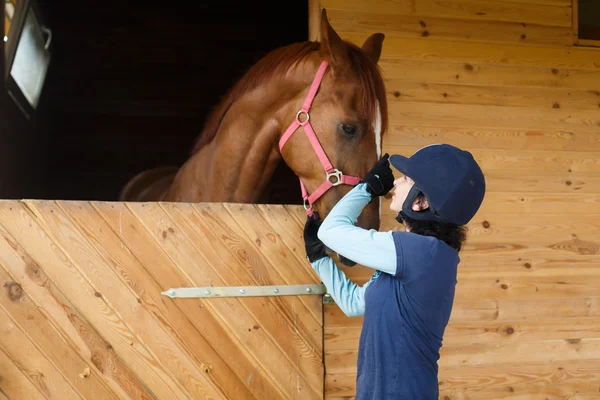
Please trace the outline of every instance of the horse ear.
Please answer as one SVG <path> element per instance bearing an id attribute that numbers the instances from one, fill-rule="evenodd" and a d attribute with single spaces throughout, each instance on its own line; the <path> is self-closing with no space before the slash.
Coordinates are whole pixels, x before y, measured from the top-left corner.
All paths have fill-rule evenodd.
<path id="1" fill-rule="evenodd" d="M 375 33 L 366 40 L 362 46 L 362 49 L 372 61 L 376 64 L 379 60 L 381 54 L 382 48 L 382 43 L 385 37 L 383 33 Z"/>
<path id="2" fill-rule="evenodd" d="M 321 40 L 320 54 L 322 58 L 328 62 L 332 70 L 335 71 L 337 66 L 338 70 L 347 56 L 347 46 L 341 38 L 330 25 L 327 17 L 326 10 L 323 8 L 322 13 L 320 30 Z"/>

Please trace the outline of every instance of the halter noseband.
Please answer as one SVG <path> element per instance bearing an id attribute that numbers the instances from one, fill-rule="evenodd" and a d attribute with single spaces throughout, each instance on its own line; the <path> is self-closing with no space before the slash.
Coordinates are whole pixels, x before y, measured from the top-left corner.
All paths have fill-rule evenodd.
<path id="1" fill-rule="evenodd" d="M 341 171 L 333 167 L 325 153 L 310 123 L 310 118 L 309 111 L 323 78 L 328 66 L 327 62 L 323 61 L 318 70 L 301 109 L 296 115 L 295 119 L 284 133 L 279 142 L 280 152 L 288 140 L 296 131 L 301 126 L 302 126 L 313 148 L 325 170 L 326 174 L 325 181 L 309 196 L 305 186 L 300 178 L 300 182 L 304 207 L 309 216 L 313 215 L 312 205 L 318 199 L 330 188 L 341 184 L 356 185 L 360 182 L 361 178 L 344 175 Z M 303 121 L 300 120 L 302 114 L 306 115 Z M 330 179 L 335 178 L 333 182 Z"/>

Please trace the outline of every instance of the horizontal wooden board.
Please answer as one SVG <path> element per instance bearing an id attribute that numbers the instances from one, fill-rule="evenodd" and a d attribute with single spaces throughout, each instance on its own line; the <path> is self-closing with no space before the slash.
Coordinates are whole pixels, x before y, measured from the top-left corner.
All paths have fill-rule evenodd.
<path id="1" fill-rule="evenodd" d="M 399 58 L 433 60 L 457 61 L 465 63 L 481 63 L 518 66 L 532 66 L 554 68 L 596 69 L 600 68 L 600 53 L 595 49 L 580 47 L 557 47 L 505 44 L 497 43 L 492 46 L 486 43 L 459 41 L 450 41 L 427 38 L 414 39 L 410 38 L 388 37 L 385 41 L 382 54 L 382 60 Z M 362 44 L 368 37 L 369 33 L 338 32 L 343 39 Z"/>
<path id="2" fill-rule="evenodd" d="M 518 66 L 469 61 L 449 60 L 434 58 L 423 59 L 417 58 L 384 58 L 378 63 L 382 69 L 387 88 L 392 89 L 401 86 L 402 82 L 416 82 L 478 85 L 500 87 L 531 87 L 552 89 L 557 88 L 589 91 L 593 94 L 599 95 L 600 72 L 596 69 L 577 69 L 566 66 L 536 66 L 522 65 Z"/>
<path id="3" fill-rule="evenodd" d="M 535 130 L 544 130 L 550 127 L 555 130 L 594 133 L 600 129 L 600 113 L 596 111 L 581 110 L 544 109 L 517 107 L 431 103 L 405 102 L 391 102 L 388 107 L 390 123 L 395 124 L 420 126 L 426 120 L 428 126 L 457 126 L 465 128 Z"/>
<path id="4" fill-rule="evenodd" d="M 584 361 L 559 361 L 547 363 L 515 363 L 495 365 L 488 365 L 484 368 L 477 366 L 464 366 L 449 368 L 440 368 L 439 375 L 441 398 L 454 400 L 475 398 L 480 399 L 539 399 L 546 400 L 555 396 L 566 399 L 570 396 L 593 399 L 600 386 L 600 360 L 586 360 Z M 356 374 L 332 374 L 327 377 L 326 384 L 327 388 L 326 399 L 346 398 L 354 395 Z"/>
<path id="5" fill-rule="evenodd" d="M 593 361 L 600 360 L 600 339 L 583 339 L 579 340 L 553 340 L 534 342 L 497 343 L 449 346 L 442 346 L 438 363 L 440 371 L 445 368 L 473 366 L 486 367 L 490 365 L 508 364 L 517 362 L 538 363 L 573 361 Z M 357 360 L 357 350 L 326 351 L 326 361 L 329 373 L 334 374 L 348 374 L 355 373 Z"/>
<path id="6" fill-rule="evenodd" d="M 496 0 L 488 0 L 481 2 L 474 0 L 455 0 L 451 1 L 435 0 L 419 0 L 415 1 L 405 0 L 398 0 L 391 2 L 381 2 L 371 3 L 360 0 L 324 0 L 321 5 L 327 9 L 342 9 L 385 14 L 412 14 L 420 16 L 434 16 L 461 19 L 469 19 L 491 21 L 508 21 L 531 24 L 570 27 L 572 23 L 571 7 L 563 5 L 548 4 L 515 3 Z"/>
<path id="7" fill-rule="evenodd" d="M 583 110 L 592 110 L 596 112 L 600 111 L 600 98 L 595 91 L 552 88 L 544 88 L 524 86 L 502 86 L 463 84 L 459 82 L 455 83 L 417 82 L 398 80 L 386 80 L 385 85 L 391 103 L 417 102 L 421 103 L 466 104 L 497 106 L 523 107 L 540 109 Z"/>
<path id="8" fill-rule="evenodd" d="M 542 215 L 561 214 L 567 212 L 574 214 L 589 215 L 591 214 L 596 215 L 600 214 L 600 199 L 597 194 L 593 193 L 589 194 L 580 193 L 576 196 L 570 193 L 550 193 L 546 194 L 542 193 L 506 193 L 501 192 L 497 193 L 491 193 L 485 197 L 479 212 L 484 213 L 498 213 L 505 212 L 513 214 L 523 213 L 524 214 L 538 214 Z M 382 218 L 394 218 L 396 213 L 384 208 L 382 211 Z"/>
<path id="9" fill-rule="evenodd" d="M 600 337 L 600 318 L 587 318 L 571 319 L 558 318 L 535 321 L 486 321 L 460 322 L 450 321 L 445 331 L 443 345 L 447 346 L 512 342 L 532 342 L 548 340 L 571 340 L 596 338 Z M 357 349 L 362 326 L 341 326 L 339 327 L 326 327 L 325 332 L 325 346 L 328 351 L 349 350 Z"/>
<path id="10" fill-rule="evenodd" d="M 336 30 L 346 32 L 360 32 L 367 33 L 382 32 L 388 37 L 392 36 L 412 38 L 427 37 L 435 39 L 458 40 L 481 42 L 495 42 L 559 46 L 573 46 L 573 36 L 569 27 L 562 27 L 525 24 L 518 22 L 490 21 L 444 18 L 440 16 L 425 16 L 412 14 L 382 13 L 375 11 L 363 11 L 327 8 L 327 14 L 331 24 Z"/>
<path id="11" fill-rule="evenodd" d="M 557 214 L 550 220 L 546 215 L 532 214 L 525 218 L 519 214 L 490 214 L 478 213 L 468 225 L 468 241 L 472 243 L 494 243 L 506 241 L 523 244 L 535 244 L 547 248 L 546 252 L 558 243 L 574 240 L 578 238 L 598 238 L 600 230 L 600 215 L 596 218 L 591 218 L 587 215 L 575 214 Z M 394 218 L 395 212 L 390 210 L 388 206 L 389 202 L 385 200 L 382 207 L 384 216 L 383 221 L 389 223 L 392 230 L 405 230 Z M 382 231 L 384 225 L 382 221 Z"/>
<path id="12" fill-rule="evenodd" d="M 490 170 L 503 171 L 508 174 L 541 172 L 564 173 L 578 173 L 593 174 L 600 170 L 600 151 L 585 152 L 569 151 L 543 151 L 527 150 L 519 146 L 512 150 L 508 150 L 488 148 L 464 148 L 472 153 L 484 173 Z M 401 154 L 408 157 L 418 150 L 421 146 L 408 146 L 386 145 L 384 150 L 392 154 Z M 398 171 L 394 171 L 397 175 L 401 175 Z"/>
<path id="13" fill-rule="evenodd" d="M 590 132 L 561 131 L 552 128 L 543 130 L 506 129 L 477 127 L 472 129 L 454 126 L 431 126 L 426 123 L 419 125 L 404 125 L 395 120 L 383 138 L 383 147 L 384 151 L 393 146 L 407 146 L 411 147 L 405 155 L 410 156 L 413 152 L 422 147 L 434 143 L 450 143 L 456 146 L 467 149 L 493 149 L 515 151 L 530 150 L 567 152 L 571 156 L 587 152 L 600 152 L 600 138 L 598 134 Z M 518 175 L 513 177 L 518 179 Z"/>

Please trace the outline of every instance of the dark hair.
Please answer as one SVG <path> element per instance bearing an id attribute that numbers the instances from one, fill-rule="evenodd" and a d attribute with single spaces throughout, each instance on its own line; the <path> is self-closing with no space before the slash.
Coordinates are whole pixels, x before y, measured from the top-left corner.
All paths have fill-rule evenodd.
<path id="1" fill-rule="evenodd" d="M 457 225 L 449 223 L 443 223 L 435 221 L 422 220 L 418 220 L 408 217 L 401 210 L 400 215 L 402 219 L 410 229 L 410 232 L 413 233 L 425 236 L 432 236 L 444 242 L 459 252 L 463 244 L 466 239 L 467 229 L 466 225 Z"/>

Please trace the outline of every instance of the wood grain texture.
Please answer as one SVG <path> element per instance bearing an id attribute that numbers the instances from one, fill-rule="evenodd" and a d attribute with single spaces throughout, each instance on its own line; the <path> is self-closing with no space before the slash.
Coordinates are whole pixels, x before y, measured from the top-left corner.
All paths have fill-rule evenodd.
<path id="1" fill-rule="evenodd" d="M 479 42 L 492 42 L 557 46 L 573 46 L 573 38 L 570 27 L 547 26 L 495 20 L 473 20 L 448 18 L 443 15 L 435 15 L 427 16 L 415 14 L 385 13 L 380 13 L 375 10 L 356 10 L 327 8 L 327 13 L 331 23 L 338 30 L 345 32 L 358 32 L 367 31 L 384 33 L 388 37 L 393 36 L 411 38 L 418 38 L 425 37 L 434 39 L 453 40 L 461 40 Z"/>
<path id="2" fill-rule="evenodd" d="M 600 362 L 597 352 L 599 305 L 597 281 L 600 258 L 600 204 L 596 200 L 600 191 L 600 139 L 598 135 L 600 98 L 600 53 L 595 49 L 574 46 L 577 29 L 571 21 L 577 6 L 570 0 L 527 0 L 479 1 L 469 0 L 359 1 L 323 0 L 333 25 L 344 39 L 360 43 L 374 31 L 386 34 L 379 63 L 385 80 L 390 126 L 383 139 L 383 152 L 411 155 L 421 147 L 435 143 L 449 143 L 471 151 L 486 175 L 486 199 L 469 226 L 468 238 L 461 252 L 456 297 L 440 360 L 440 399 L 521 399 L 598 398 Z M 346 399 L 354 396 L 356 352 L 363 318 L 349 318 L 334 304 L 325 308 L 326 399 Z M 351 280 L 361 285 L 370 278 L 374 270 L 360 265 L 342 269 Z M 389 208 L 390 197 L 383 200 L 381 230 L 402 231 Z"/>
<path id="3" fill-rule="evenodd" d="M 322 303 L 319 296 L 252 297 L 244 299 L 168 299 L 160 293 L 172 287 L 213 285 L 302 284 L 317 283 L 318 278 L 305 259 L 295 252 L 295 243 L 281 238 L 257 209 L 249 205 L 188 205 L 29 200 L 25 201 L 0 201 L 0 279 L 4 286 L 0 299 L 1 336 L 0 341 L 0 361 L 7 371 L 1 373 L 4 393 L 31 393 L 30 397 L 103 399 L 188 398 L 238 399 L 271 398 L 323 398 L 324 367 L 322 356 Z M 286 208 L 280 207 L 278 212 L 269 212 L 271 219 L 292 220 L 298 233 L 302 229 Z M 204 243 L 206 230 L 212 243 Z"/>

